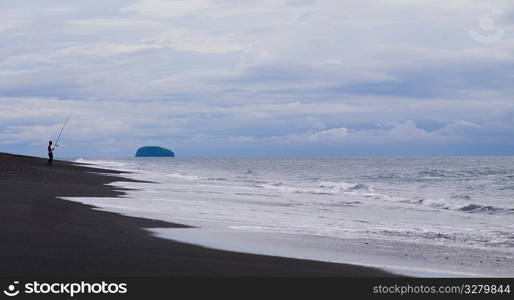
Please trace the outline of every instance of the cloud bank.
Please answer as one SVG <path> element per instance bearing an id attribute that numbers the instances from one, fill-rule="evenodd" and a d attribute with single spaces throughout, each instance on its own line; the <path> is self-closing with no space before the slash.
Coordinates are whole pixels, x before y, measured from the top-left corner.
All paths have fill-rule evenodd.
<path id="1" fill-rule="evenodd" d="M 184 156 L 261 156 L 470 155 L 514 155 L 513 53 L 514 49 L 512 3 L 508 1 L 483 1 L 467 0 L 449 1 L 365 0 L 357 1 L 287 0 L 269 1 L 207 0 L 69 1 L 0 1 L 0 16 L 5 21 L 0 26 L 0 150 L 43 155 L 46 141 L 55 137 L 68 112 L 72 110 L 72 120 L 65 133 L 61 156 L 130 156 L 139 145 L 153 144 L 168 146 Z M 491 43 L 481 43 L 467 35 L 471 29 L 486 37 L 502 29 L 505 33 L 501 39 Z M 479 21 L 485 18 L 495 21 L 485 28 Z"/>

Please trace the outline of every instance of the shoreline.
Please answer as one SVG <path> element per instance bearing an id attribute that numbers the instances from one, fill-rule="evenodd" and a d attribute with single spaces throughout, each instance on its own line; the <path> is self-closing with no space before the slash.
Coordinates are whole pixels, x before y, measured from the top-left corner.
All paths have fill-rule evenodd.
<path id="1" fill-rule="evenodd" d="M 363 202 L 356 206 L 338 209 L 320 221 L 318 216 L 325 216 L 325 204 L 332 205 L 335 197 L 316 197 L 310 199 L 301 194 L 262 190 L 262 183 L 284 182 L 285 186 L 298 187 L 282 178 L 270 179 L 252 175 L 247 182 L 237 183 L 240 173 L 229 173 L 221 165 L 238 166 L 237 170 L 245 170 L 245 166 L 235 163 L 232 159 L 217 163 L 176 159 L 168 165 L 165 160 L 111 159 L 86 160 L 79 159 L 75 161 L 91 166 L 127 172 L 124 176 L 140 182 L 113 182 L 111 186 L 129 190 L 123 198 L 69 197 L 64 199 L 98 207 L 104 210 L 128 216 L 141 217 L 191 225 L 197 228 L 187 230 L 168 228 L 149 229 L 159 237 L 181 242 L 225 251 L 355 265 L 380 269 L 401 276 L 429 278 L 452 277 L 511 277 L 513 261 L 510 250 L 496 247 L 479 247 L 467 244 L 449 243 L 447 239 L 437 240 L 438 236 L 420 223 L 421 229 L 414 229 L 412 233 L 426 232 L 434 238 L 422 239 L 389 238 L 389 235 L 344 234 L 346 229 L 354 228 L 352 222 L 337 222 L 341 220 L 366 220 L 373 224 L 378 224 L 375 219 L 366 218 L 380 215 L 382 207 L 361 199 L 356 199 Z M 434 217 L 483 217 L 483 214 L 470 214 L 441 210 Z M 325 234 L 317 229 L 329 228 L 334 223 L 334 230 L 340 229 L 342 234 Z M 301 210 L 306 206 L 294 204 L 303 202 L 323 205 Z M 357 224 L 362 232 L 378 227 Z M 360 207 L 365 207 L 374 214 L 362 214 Z M 422 210 L 416 215 L 424 219 L 427 210 Z M 349 200 L 344 197 L 340 197 L 341 203 Z M 301 217 L 298 223 L 291 216 Z M 253 180 L 259 180 L 259 185 L 254 185 Z M 353 182 L 349 178 L 340 182 Z M 268 225 L 269 219 L 277 222 Z M 306 182 L 307 192 L 310 185 Z"/>
<path id="2" fill-rule="evenodd" d="M 234 252 L 212 249 L 165 239 L 154 236 L 145 228 L 187 228 L 191 226 L 142 218 L 130 217 L 115 213 L 99 210 L 92 206 L 61 199 L 57 197 L 123 197 L 123 190 L 106 184 L 116 181 L 133 181 L 122 176 L 122 172 L 83 166 L 71 162 L 55 160 L 53 167 L 45 167 L 46 159 L 33 157 L 0 153 L 0 186 L 3 195 L 0 201 L 0 224 L 3 228 L 0 234 L 3 246 L 0 252 L 0 276 L 121 276 L 125 277 L 142 276 L 204 277 L 209 276 L 278 277 L 391 277 L 398 276 L 379 269 L 348 264 L 332 263 Z"/>

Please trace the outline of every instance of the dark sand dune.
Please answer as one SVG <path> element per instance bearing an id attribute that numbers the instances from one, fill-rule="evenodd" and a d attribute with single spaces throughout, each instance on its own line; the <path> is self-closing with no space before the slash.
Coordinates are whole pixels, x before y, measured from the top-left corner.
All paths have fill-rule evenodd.
<path id="1" fill-rule="evenodd" d="M 184 227 L 187 231 L 187 226 L 146 219 L 123 216 L 118 214 L 95 210 L 90 206 L 58 199 L 58 196 L 80 196 L 111 197 L 123 194 L 104 184 L 120 179 L 115 172 L 79 166 L 63 161 L 55 161 L 53 167 L 45 167 L 46 159 L 0 153 L 0 276 L 303 276 L 387 277 L 392 275 L 381 270 L 357 266 L 236 253 L 205 248 L 153 237 L 142 228 L 157 227 Z"/>

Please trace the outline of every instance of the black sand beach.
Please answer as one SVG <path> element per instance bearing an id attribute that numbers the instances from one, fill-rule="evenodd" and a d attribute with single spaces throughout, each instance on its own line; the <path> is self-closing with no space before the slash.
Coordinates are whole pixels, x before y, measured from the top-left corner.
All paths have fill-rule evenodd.
<path id="1" fill-rule="evenodd" d="M 45 167 L 46 159 L 0 153 L 0 242 L 0 276 L 153 276 L 284 276 L 388 277 L 393 275 L 381 270 L 358 266 L 245 254 L 210 249 L 163 239 L 151 236 L 144 228 L 167 227 L 183 227 L 187 231 L 187 226 L 146 219 L 123 216 L 118 214 L 95 210 L 90 206 L 59 199 L 58 196 L 75 197 L 85 196 L 98 197 L 110 197 L 123 195 L 106 184 L 120 179 L 111 171 L 85 167 L 62 161 L 55 161 L 53 167 Z"/>

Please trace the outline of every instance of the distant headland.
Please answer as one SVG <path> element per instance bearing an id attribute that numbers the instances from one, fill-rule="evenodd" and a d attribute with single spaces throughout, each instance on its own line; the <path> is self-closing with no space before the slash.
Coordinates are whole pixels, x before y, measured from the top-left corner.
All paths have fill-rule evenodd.
<path id="1" fill-rule="evenodd" d="M 168 149 L 162 147 L 156 146 L 145 146 L 138 149 L 135 155 L 135 157 L 175 157 L 175 156 L 174 152 Z"/>

